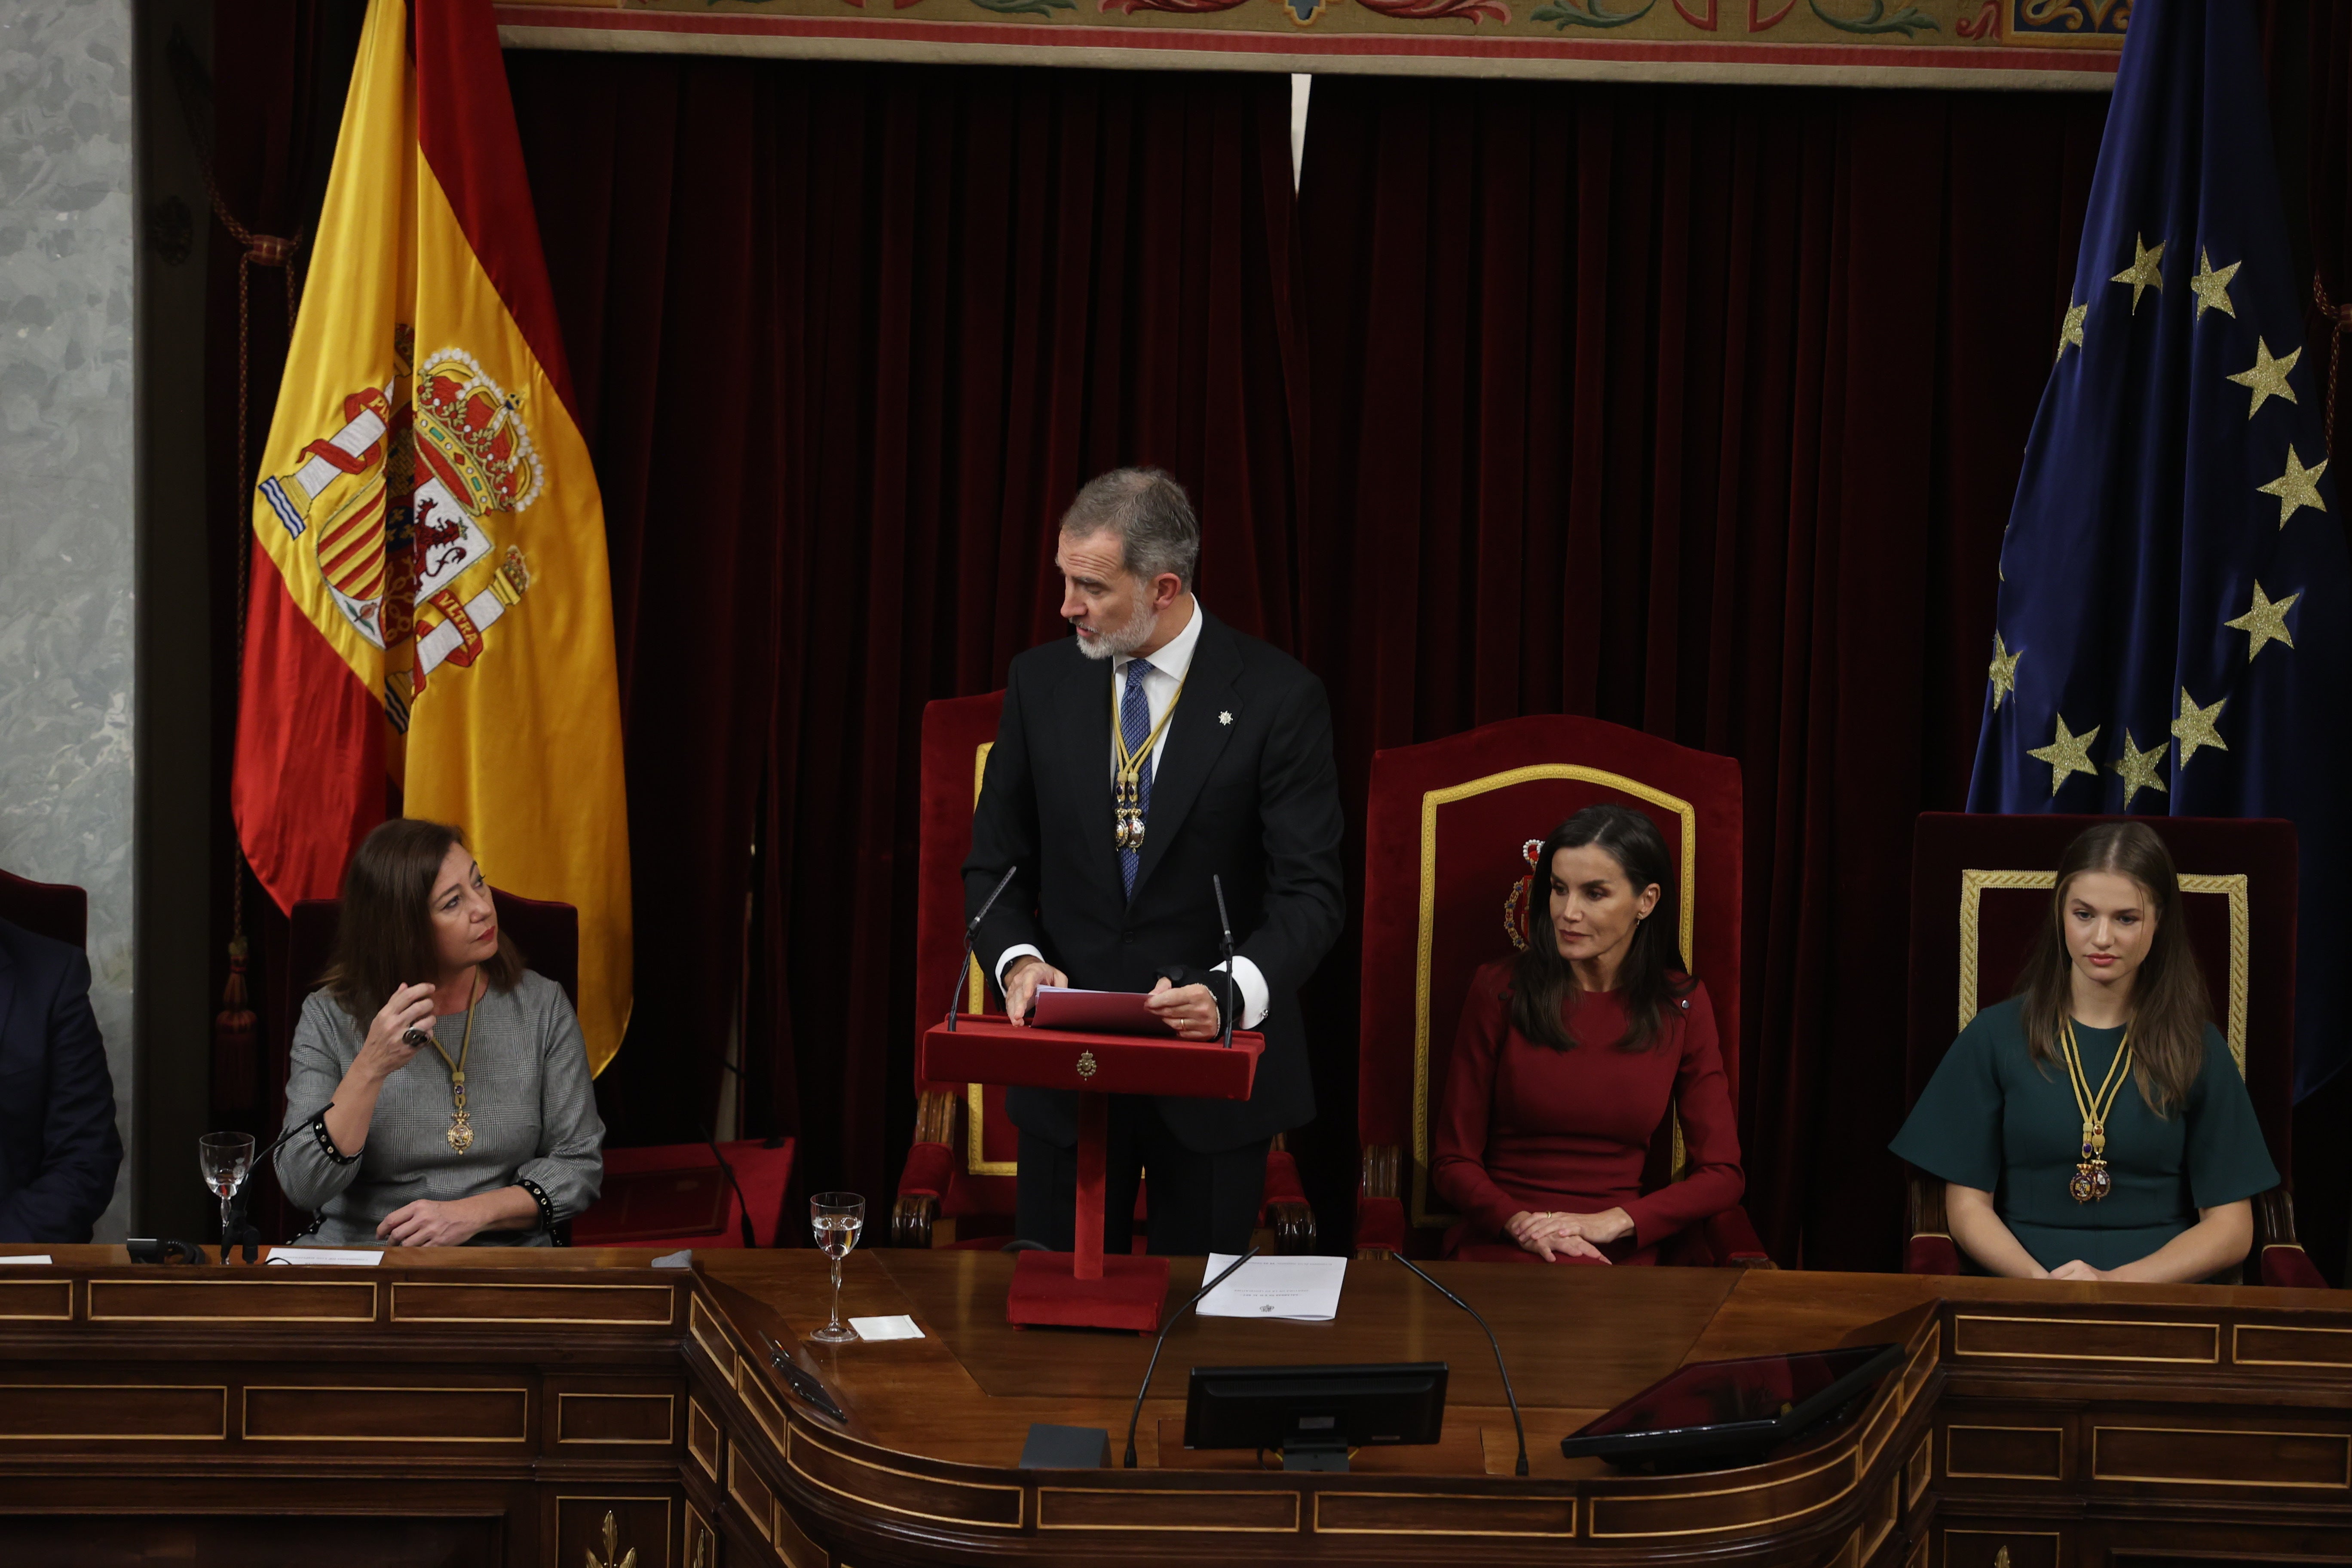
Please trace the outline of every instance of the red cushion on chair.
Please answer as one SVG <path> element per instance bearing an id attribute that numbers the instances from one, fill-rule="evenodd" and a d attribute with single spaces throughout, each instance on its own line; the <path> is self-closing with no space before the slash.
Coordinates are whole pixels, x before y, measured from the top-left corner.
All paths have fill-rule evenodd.
<path id="1" fill-rule="evenodd" d="M 1360 1250 L 1404 1251 L 1406 1226 L 1402 1203 L 1400 1199 L 1360 1196 L 1358 1201 L 1356 1247 Z"/>
<path id="2" fill-rule="evenodd" d="M 1286 1150 L 1272 1150 L 1267 1155 L 1261 1205 L 1281 1201 L 1303 1203 L 1307 1201 L 1295 1157 Z"/>
<path id="3" fill-rule="evenodd" d="M 2261 1283 L 2265 1286 L 2325 1289 L 2327 1283 L 2300 1246 L 2273 1245 L 2263 1249 L 2261 1260 Z"/>
<path id="4" fill-rule="evenodd" d="M 898 1196 L 918 1195 L 940 1196 L 949 1191 L 954 1178 L 953 1152 L 947 1144 L 919 1141 L 912 1145 L 898 1187 Z"/>
<path id="5" fill-rule="evenodd" d="M 756 1140 L 733 1141 L 719 1146 L 735 1175 L 731 1184 L 708 1144 L 698 1143 L 604 1151 L 604 1184 L 597 1203 L 572 1221 L 572 1244 L 583 1247 L 740 1248 L 742 1242 L 740 1218 L 748 1203 L 756 1247 L 776 1246 L 795 1151 L 794 1141 L 786 1138 L 773 1150 Z M 734 1186 L 740 1184 L 742 1202 L 738 1202 Z"/>
<path id="6" fill-rule="evenodd" d="M 1909 1274 L 1951 1276 L 1962 1273 L 1960 1259 L 1956 1245 L 1948 1236 L 1914 1235 L 1907 1240 L 1903 1271 Z"/>

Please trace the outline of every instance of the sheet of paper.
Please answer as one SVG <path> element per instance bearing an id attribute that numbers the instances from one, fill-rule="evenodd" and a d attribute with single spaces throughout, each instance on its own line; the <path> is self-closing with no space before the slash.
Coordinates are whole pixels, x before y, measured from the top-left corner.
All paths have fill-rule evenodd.
<path id="1" fill-rule="evenodd" d="M 274 1247 L 268 1249 L 263 1261 L 271 1265 L 316 1265 L 353 1267 L 373 1266 L 380 1263 L 383 1254 L 380 1250 L 346 1249 L 299 1247 Z"/>
<path id="2" fill-rule="evenodd" d="M 1328 1321 L 1335 1319 L 1348 1260 L 1342 1258 L 1316 1256 L 1261 1256 L 1249 1260 L 1202 1300 L 1196 1310 L 1203 1317 L 1260 1318 L 1300 1321 Z M 1211 1254 L 1203 1278 L 1213 1279 L 1235 1260 L 1234 1255 Z"/>
<path id="3" fill-rule="evenodd" d="M 681 1269 L 689 1268 L 692 1256 L 691 1249 L 682 1249 L 655 1258 L 648 1266 L 655 1268 Z"/>
<path id="4" fill-rule="evenodd" d="M 920 1339 L 926 1336 L 909 1315 L 868 1317 L 853 1317 L 847 1321 L 863 1341 L 882 1341 Z"/>
<path id="5" fill-rule="evenodd" d="M 44 1254 L 0 1255 L 0 1265 L 49 1265 L 52 1261 L 50 1255 Z"/>

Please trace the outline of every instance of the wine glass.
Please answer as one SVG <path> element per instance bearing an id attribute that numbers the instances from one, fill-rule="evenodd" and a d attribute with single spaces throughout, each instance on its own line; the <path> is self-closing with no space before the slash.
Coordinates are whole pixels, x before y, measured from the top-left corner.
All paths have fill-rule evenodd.
<path id="1" fill-rule="evenodd" d="M 249 1173 L 256 1152 L 256 1139 L 250 1134 L 234 1132 L 214 1132 L 200 1138 L 200 1165 L 206 1186 L 220 1198 L 224 1260 L 230 1242 L 229 1232 L 233 1220 L 233 1201 Z"/>
<path id="2" fill-rule="evenodd" d="M 842 1277 L 842 1261 L 855 1246 L 863 1223 L 865 1202 L 860 1194 L 844 1192 L 829 1192 L 814 1194 L 810 1201 L 811 1223 L 818 1247 L 831 1259 L 832 1303 L 828 1324 L 808 1336 L 813 1341 L 828 1343 L 853 1342 L 859 1338 L 856 1331 L 842 1322 L 838 1310 Z"/>

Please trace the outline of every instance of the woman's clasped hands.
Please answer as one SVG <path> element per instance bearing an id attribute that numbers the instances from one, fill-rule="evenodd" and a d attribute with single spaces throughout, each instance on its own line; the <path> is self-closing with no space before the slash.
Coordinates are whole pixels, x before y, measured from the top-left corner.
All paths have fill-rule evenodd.
<path id="1" fill-rule="evenodd" d="M 1503 1229 L 1518 1246 L 1551 1263 L 1557 1257 L 1585 1258 L 1606 1264 L 1611 1261 L 1599 1248 L 1633 1232 L 1634 1223 L 1622 1208 L 1612 1208 L 1595 1214 L 1580 1214 L 1520 1211 L 1507 1222 Z"/>

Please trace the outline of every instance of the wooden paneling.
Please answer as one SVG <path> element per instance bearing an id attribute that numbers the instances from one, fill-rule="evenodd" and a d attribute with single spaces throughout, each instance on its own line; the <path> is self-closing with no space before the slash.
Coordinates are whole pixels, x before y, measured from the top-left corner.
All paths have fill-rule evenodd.
<path id="1" fill-rule="evenodd" d="M 729 1496 L 741 1508 L 743 1518 L 754 1526 L 762 1540 L 772 1541 L 773 1517 L 777 1510 L 777 1501 L 772 1491 L 752 1466 L 746 1462 L 740 1446 L 730 1443 L 727 1458 Z"/>
<path id="2" fill-rule="evenodd" d="M 817 1440 L 803 1431 L 794 1434 L 786 1458 L 792 1469 L 814 1485 L 870 1508 L 918 1519 L 990 1529 L 1019 1529 L 1023 1517 L 1023 1489 L 1017 1485 L 974 1483 L 929 1476 L 868 1459 Z"/>
<path id="3" fill-rule="evenodd" d="M 676 1440 L 677 1394 L 670 1393 L 553 1390 L 556 1428 L 554 1440 L 557 1446 L 667 1447 Z"/>
<path id="4" fill-rule="evenodd" d="M 714 1316 L 705 1305 L 699 1294 L 688 1299 L 688 1332 L 691 1339 L 714 1363 L 722 1381 L 732 1384 L 736 1377 L 736 1358 Z"/>
<path id="5" fill-rule="evenodd" d="M 636 1568 L 671 1568 L 677 1499 L 667 1495 L 569 1493 L 555 1498 L 556 1535 L 553 1563 L 564 1568 L 585 1562 L 593 1550 L 594 1561 L 617 1568 L 627 1553 L 635 1553 Z M 612 1549 L 608 1551 L 604 1523 L 609 1514 L 613 1522 Z"/>
<path id="6" fill-rule="evenodd" d="M 1297 1491 L 1273 1490 L 1232 1491 L 1154 1489 L 1145 1492 L 1121 1488 L 1039 1487 L 1037 1527 L 1042 1531 L 1082 1530 L 1128 1533 L 1172 1531 L 1296 1532 L 1300 1523 L 1300 1497 Z"/>
<path id="7" fill-rule="evenodd" d="M 1855 1480 L 1853 1453 L 1844 1450 L 1827 1460 L 1790 1474 L 1727 1485 L 1719 1482 L 1756 1473 L 1735 1471 L 1675 1487 L 1655 1486 L 1638 1491 L 1602 1491 L 1591 1499 L 1591 1533 L 1594 1539 L 1633 1537 L 1685 1537 L 1786 1524 L 1820 1514 L 1853 1490 Z"/>
<path id="8" fill-rule="evenodd" d="M 778 1500 L 774 1508 L 772 1544 L 789 1568 L 829 1568 L 828 1555 L 794 1521 L 782 1500 Z"/>
<path id="9" fill-rule="evenodd" d="M 1945 1429 L 1947 1475 L 1956 1479 L 1992 1479 L 2057 1481 L 2065 1479 L 2065 1429 L 2051 1425 L 1964 1424 L 1955 1421 Z"/>
<path id="10" fill-rule="evenodd" d="M 1317 1533 L 1390 1536 L 1511 1538 L 1531 1540 L 1569 1540 L 1576 1535 L 1578 1503 L 1574 1496 L 1551 1498 L 1474 1497 L 1439 1492 L 1388 1492 L 1326 1491 L 1316 1495 L 1313 1520 Z"/>
<path id="11" fill-rule="evenodd" d="M 687 1445 L 688 1451 L 714 1484 L 719 1480 L 720 1441 L 719 1426 L 703 1406 L 699 1399 L 688 1395 Z"/>
<path id="12" fill-rule="evenodd" d="M 1905 1465 L 1905 1507 L 1916 1505 L 1927 1488 L 1932 1478 L 1935 1440 L 1932 1430 L 1921 1437 Z"/>
<path id="13" fill-rule="evenodd" d="M 0 1321 L 65 1321 L 72 1318 L 73 1281 L 69 1279 L 0 1279 Z"/>
<path id="14" fill-rule="evenodd" d="M 2352 1373 L 2352 1328 L 2327 1329 L 2262 1324 L 2242 1324 L 2234 1329 L 2232 1358 L 2240 1365 L 2288 1367 L 2301 1369 L 2339 1369 Z"/>
<path id="15" fill-rule="evenodd" d="M 684 1531 L 680 1553 L 685 1568 L 719 1568 L 721 1543 L 716 1531 L 690 1499 L 683 1503 Z"/>
<path id="16" fill-rule="evenodd" d="M 1990 1357 L 2053 1362 L 2094 1362 L 2147 1365 L 2213 1364 L 2220 1361 L 2221 1329 L 2212 1322 L 2154 1321 L 2081 1317 L 1994 1315 L 1962 1311 L 1955 1314 L 1954 1356 L 1964 1359 Z"/>
<path id="17" fill-rule="evenodd" d="M 2155 1482 L 2204 1487 L 2282 1488 L 2342 1492 L 2352 1486 L 2352 1436 L 2342 1433 L 2214 1429 L 2184 1426 L 2116 1426 L 2099 1424 L 2092 1429 L 2092 1479 L 2100 1481 Z"/>
<path id="18" fill-rule="evenodd" d="M 373 1280 L 287 1279 L 282 1271 L 260 1272 L 240 1278 L 159 1270 L 159 1278 L 94 1279 L 89 1283 L 89 1315 L 91 1322 L 268 1321 L 299 1324 L 373 1322 L 377 1316 L 378 1283 Z"/>
<path id="19" fill-rule="evenodd" d="M 0 1442 L 17 1444 L 31 1442 L 223 1440 L 227 1436 L 228 1388 L 222 1385 L 191 1385 L 135 1383 L 62 1384 L 11 1383 L 0 1385 Z"/>
<path id="20" fill-rule="evenodd" d="M 1943 1568 L 2060 1568 L 2062 1535 L 2031 1527 L 2014 1530 L 1990 1529 L 1972 1526 L 1940 1529 Z"/>
<path id="21" fill-rule="evenodd" d="M 254 1384 L 244 1389 L 241 1434 L 247 1441 L 423 1445 L 527 1445 L 530 1441 L 527 1387 L 455 1387 Z"/>
<path id="22" fill-rule="evenodd" d="M 394 1284 L 391 1318 L 394 1322 L 539 1325 L 663 1326 L 675 1321 L 677 1295 L 671 1285 L 560 1283 L 556 1284 L 448 1283 L 404 1280 Z"/>

